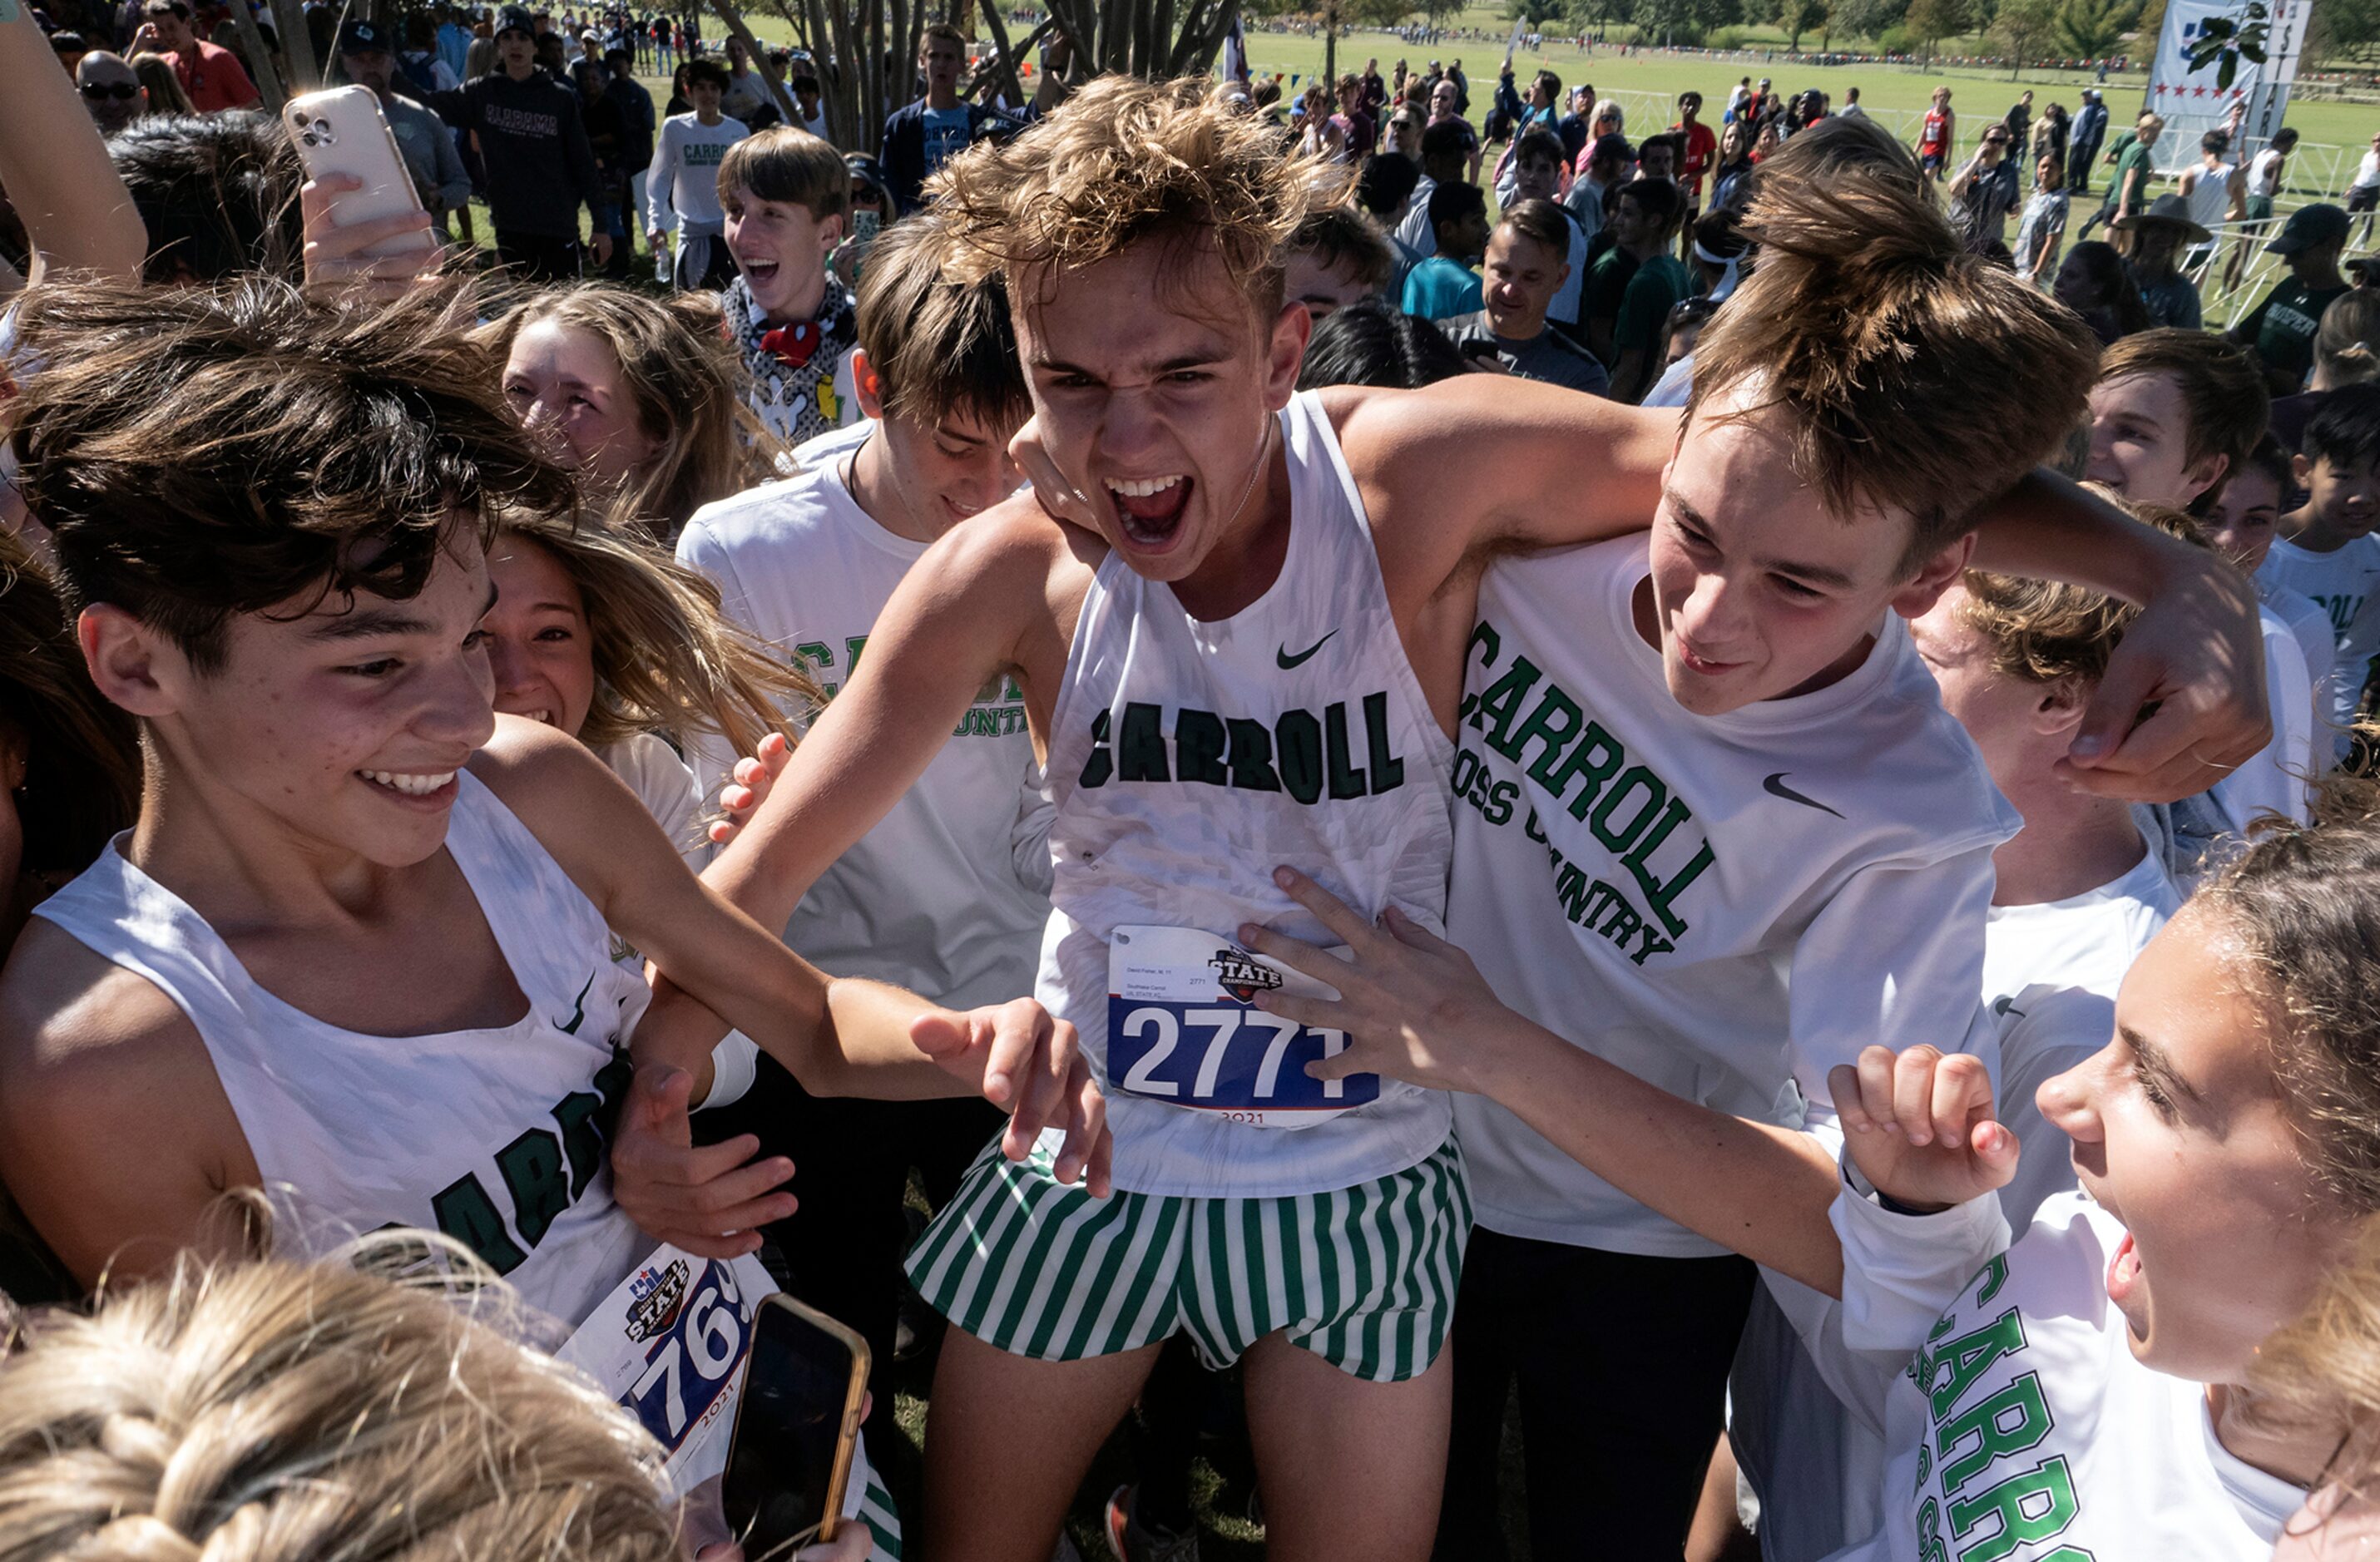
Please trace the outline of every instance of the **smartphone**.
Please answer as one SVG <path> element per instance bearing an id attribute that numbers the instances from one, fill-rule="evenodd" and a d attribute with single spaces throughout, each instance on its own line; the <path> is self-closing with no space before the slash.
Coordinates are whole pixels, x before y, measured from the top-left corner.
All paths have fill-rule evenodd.
<path id="1" fill-rule="evenodd" d="M 304 94 L 285 103 L 282 115 L 310 181 L 334 174 L 350 175 L 361 181 L 362 188 L 337 192 L 332 197 L 338 222 L 346 224 L 424 210 L 394 134 L 372 91 L 358 85 Z M 371 246 L 362 253 L 376 257 L 435 250 L 436 239 L 427 228 Z"/>
<path id="2" fill-rule="evenodd" d="M 725 1517 L 748 1562 L 787 1556 L 797 1546 L 832 1539 L 841 1514 L 859 1427 L 870 1357 L 864 1338 L 837 1321 L 782 1293 L 766 1298 L 757 1312 L 744 1386 L 738 1401 L 721 1495 Z"/>
<path id="3" fill-rule="evenodd" d="M 868 244 L 881 229 L 882 220 L 880 212 L 869 210 L 859 210 L 853 212 L 852 238 L 862 246 Z"/>

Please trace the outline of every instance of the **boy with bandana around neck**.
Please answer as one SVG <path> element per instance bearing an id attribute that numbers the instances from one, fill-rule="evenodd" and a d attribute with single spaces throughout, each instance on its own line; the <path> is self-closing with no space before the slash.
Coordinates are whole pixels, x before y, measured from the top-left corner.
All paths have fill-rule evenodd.
<path id="1" fill-rule="evenodd" d="M 827 255 L 843 236 L 850 179 L 841 156 L 825 140 L 783 126 L 737 142 L 720 162 L 718 187 L 726 243 L 738 274 L 722 295 L 727 337 L 737 346 L 749 375 L 743 396 L 764 425 L 788 445 L 813 438 L 855 420 L 858 414 L 847 357 L 856 339 L 853 296 L 827 269 Z"/>

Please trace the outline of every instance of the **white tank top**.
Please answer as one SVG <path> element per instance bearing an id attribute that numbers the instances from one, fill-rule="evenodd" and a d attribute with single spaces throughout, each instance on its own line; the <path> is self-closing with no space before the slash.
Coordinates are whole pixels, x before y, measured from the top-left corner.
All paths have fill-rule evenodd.
<path id="1" fill-rule="evenodd" d="M 525 1017 L 503 1027 L 400 1038 L 356 1034 L 312 1018 L 261 988 L 197 911 L 121 855 L 122 839 L 37 912 L 107 960 L 151 981 L 185 1012 L 204 1043 L 276 1208 L 279 1249 L 306 1257 L 386 1225 L 445 1230 L 505 1275 L 529 1304 L 575 1325 L 652 1248 L 612 1200 L 604 1132 L 629 1078 L 624 1043 L 648 996 L 637 974 L 613 963 L 603 918 L 526 827 L 468 771 L 463 771 L 446 840 L 528 1005 Z"/>
<path id="2" fill-rule="evenodd" d="M 2219 228 L 2228 214 L 2228 184 L 2236 170 L 2232 164 L 2222 163 L 2215 166 L 2201 165 L 2188 199 L 2188 210 L 2192 220 L 2211 231 Z"/>
<path id="3" fill-rule="evenodd" d="M 1434 930 L 1441 926 L 1451 844 L 1449 741 L 1433 720 L 1390 613 L 1367 518 L 1326 416 L 1315 396 L 1299 394 L 1280 415 L 1292 499 L 1290 540 L 1279 578 L 1259 599 L 1228 619 L 1202 622 L 1111 551 L 1086 596 L 1053 717 L 1049 771 L 1056 815 L 1050 837 L 1055 884 L 1037 994 L 1052 1011 L 1074 1022 L 1108 1092 L 1117 1186 L 1164 1195 L 1273 1197 L 1340 1189 L 1408 1168 L 1435 1152 L 1451 1132 L 1445 1096 L 1364 1075 L 1334 1092 L 1304 1076 L 1303 1064 L 1334 1047 L 1328 1033 L 1300 1032 L 1246 1009 L 1244 999 L 1280 979 L 1234 945 L 1237 926 L 1253 921 L 1319 944 L 1332 941 L 1270 878 L 1276 865 L 1296 866 L 1368 916 L 1392 902 Z"/>

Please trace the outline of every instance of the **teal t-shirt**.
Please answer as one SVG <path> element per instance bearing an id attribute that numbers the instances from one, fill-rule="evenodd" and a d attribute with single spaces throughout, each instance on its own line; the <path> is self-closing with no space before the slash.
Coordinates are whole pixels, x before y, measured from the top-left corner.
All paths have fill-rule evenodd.
<path id="1" fill-rule="evenodd" d="M 2155 175 L 2150 165 L 2153 150 L 2135 141 L 2124 149 L 2117 163 L 2105 203 L 2106 210 L 2114 211 L 2121 197 L 2127 180 L 2136 169 L 2143 176 L 2135 198 L 2137 208 L 2144 209 L 2149 199 L 2149 186 Z"/>
<path id="2" fill-rule="evenodd" d="M 923 114 L 925 169 L 929 174 L 940 168 L 947 159 L 968 147 L 970 136 L 970 117 L 967 108 L 963 104 L 951 110 L 926 109 Z"/>
<path id="3" fill-rule="evenodd" d="M 1658 347 L 1670 311 L 1687 293 L 1689 283 L 1682 262 L 1666 250 L 1643 261 L 1630 277 L 1616 317 L 1613 334 L 1615 351 L 1640 349 L 1650 351 Z"/>
<path id="4" fill-rule="evenodd" d="M 1627 287 L 1639 265 L 1634 257 L 1615 246 L 1607 248 L 1590 261 L 1589 272 L 1582 291 L 1581 323 L 1610 320 L 1615 325 L 1625 298 Z"/>
<path id="5" fill-rule="evenodd" d="M 1405 313 L 1438 321 L 1482 309 L 1482 284 L 1476 273 L 1442 254 L 1430 256 L 1415 266 L 1407 278 L 1402 302 Z"/>
<path id="6" fill-rule="evenodd" d="M 2313 368 L 2315 337 L 2324 312 L 2329 304 L 2348 290 L 2346 286 L 2315 289 L 2291 275 L 2278 284 L 2241 325 L 2242 333 L 2251 336 L 2259 358 L 2266 369 L 2280 371 L 2301 383 Z"/>

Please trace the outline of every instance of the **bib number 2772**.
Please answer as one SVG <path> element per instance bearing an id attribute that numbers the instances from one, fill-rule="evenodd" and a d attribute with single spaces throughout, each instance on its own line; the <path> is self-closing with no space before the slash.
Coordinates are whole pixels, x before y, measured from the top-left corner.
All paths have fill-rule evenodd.
<path id="1" fill-rule="evenodd" d="M 1345 1049 L 1344 1032 L 1307 1027 L 1255 1008 L 1251 999 L 1269 988 L 1335 997 L 1329 989 L 1221 939 L 1194 929 L 1131 926 L 1118 929 L 1111 950 L 1107 1056 L 1109 1079 L 1123 1092 L 1185 1107 L 1219 1111 L 1261 1126 L 1303 1127 L 1378 1098 L 1378 1076 L 1363 1074 L 1329 1082 L 1305 1075 L 1305 1064 Z"/>

